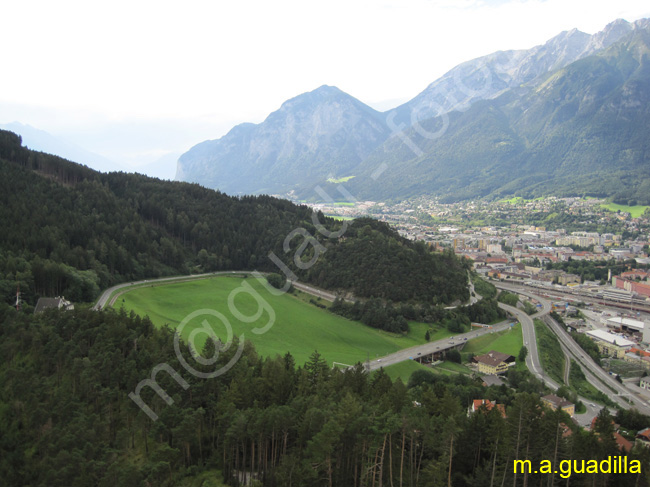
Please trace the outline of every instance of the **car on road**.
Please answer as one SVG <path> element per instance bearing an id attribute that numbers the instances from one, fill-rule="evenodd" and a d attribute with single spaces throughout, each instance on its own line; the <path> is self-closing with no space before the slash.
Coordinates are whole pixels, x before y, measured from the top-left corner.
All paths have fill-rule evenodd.
<path id="1" fill-rule="evenodd" d="M 381 362 L 382 360 L 383 359 L 378 359 L 377 362 Z"/>
<path id="2" fill-rule="evenodd" d="M 421 355 L 421 352 L 418 352 L 417 355 Z"/>

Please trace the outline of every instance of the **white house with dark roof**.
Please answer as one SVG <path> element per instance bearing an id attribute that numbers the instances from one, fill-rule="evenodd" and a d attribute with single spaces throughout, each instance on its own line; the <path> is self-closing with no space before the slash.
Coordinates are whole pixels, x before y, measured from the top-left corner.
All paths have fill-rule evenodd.
<path id="1" fill-rule="evenodd" d="M 61 296 L 62 297 L 49 298 L 41 297 L 38 301 L 34 310 L 34 314 L 42 312 L 48 309 L 53 309 L 74 310 L 74 305 L 69 301 L 65 300 L 65 298 Z"/>

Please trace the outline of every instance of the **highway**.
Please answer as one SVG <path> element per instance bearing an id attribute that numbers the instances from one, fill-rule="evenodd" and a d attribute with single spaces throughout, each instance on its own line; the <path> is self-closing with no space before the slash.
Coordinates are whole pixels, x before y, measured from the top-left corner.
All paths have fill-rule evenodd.
<path id="1" fill-rule="evenodd" d="M 628 398 L 643 414 L 650 414 L 650 403 L 643 397 L 638 397 L 637 391 L 626 388 L 603 370 L 577 345 L 566 331 L 550 317 L 551 303 L 534 292 L 512 283 L 494 282 L 496 287 L 533 298 L 542 305 L 542 309 L 531 317 L 521 310 L 501 303 L 498 305 L 513 316 L 521 323 L 524 342 L 528 350 L 526 365 L 530 371 L 552 389 L 556 389 L 560 386 L 544 372 L 538 354 L 533 318 L 542 318 L 558 338 L 566 355 L 580 364 L 588 381 L 623 407 L 628 409 L 631 405 L 622 398 Z M 453 348 L 466 341 L 486 334 L 506 330 L 513 320 L 507 320 L 489 328 L 480 328 L 456 336 L 405 349 L 371 361 L 369 367 L 371 371 L 408 360 L 417 360 L 418 357 Z M 220 275 L 251 274 L 244 271 L 225 271 L 197 275 L 169 277 L 119 284 L 104 291 L 92 309 L 100 310 L 113 303 L 121 294 L 135 287 L 171 282 L 183 282 L 200 279 L 205 279 Z M 292 282 L 293 286 L 302 291 L 332 302 L 337 296 L 330 292 L 299 282 Z M 584 424 L 597 414 L 599 408 L 586 398 L 579 398 L 588 408 L 587 414 L 579 416 L 580 423 Z"/>
<path id="2" fill-rule="evenodd" d="M 368 368 L 372 371 L 408 360 L 415 360 L 419 357 L 453 348 L 464 343 L 468 340 L 487 334 L 507 330 L 510 326 L 513 320 L 507 320 L 487 328 L 478 328 L 466 333 L 461 334 L 451 337 L 401 350 L 392 354 L 371 361 Z"/>
<path id="3" fill-rule="evenodd" d="M 370 363 L 370 370 L 375 370 L 381 367 L 391 365 L 455 347 L 471 339 L 490 333 L 506 330 L 513 320 L 507 320 L 488 328 L 478 328 L 466 333 L 458 335 L 452 338 L 448 338 L 402 350 L 375 360 Z M 218 275 L 249 274 L 251 272 L 231 271 L 219 272 L 185 276 L 179 276 L 137 281 L 117 285 L 105 290 L 98 300 L 93 309 L 100 310 L 113 304 L 118 297 L 123 293 L 140 286 L 164 283 L 179 282 L 210 278 Z M 302 283 L 293 281 L 292 285 L 299 290 L 332 302 L 337 296 L 333 293 Z M 477 302 L 482 296 L 474 295 L 471 302 Z M 471 285 L 470 295 L 475 294 Z M 345 300 L 352 302 L 349 298 Z"/>
<path id="4" fill-rule="evenodd" d="M 566 330 L 548 315 L 550 311 L 550 302 L 537 294 L 512 283 L 493 282 L 496 287 L 530 297 L 538 301 L 543 307 L 542 311 L 532 317 L 541 317 L 557 337 L 564 351 L 580 365 L 588 381 L 598 389 L 627 410 L 632 406 L 624 398 L 631 400 L 633 405 L 641 412 L 645 414 L 650 414 L 650 404 L 643 398 L 637 397 L 634 392 L 618 382 L 593 361 L 571 337 Z M 588 407 L 594 408 L 591 400 L 584 398 L 579 399 Z"/>
<path id="5" fill-rule="evenodd" d="M 550 303 L 547 309 L 545 308 L 531 317 L 521 310 L 503 303 L 499 303 L 499 307 L 515 317 L 521 324 L 524 343 L 528 350 L 526 358 L 526 364 L 529 370 L 538 378 L 551 388 L 556 389 L 560 386 L 544 372 L 540 361 L 538 352 L 533 318 L 539 317 L 547 314 L 550 310 Z"/>

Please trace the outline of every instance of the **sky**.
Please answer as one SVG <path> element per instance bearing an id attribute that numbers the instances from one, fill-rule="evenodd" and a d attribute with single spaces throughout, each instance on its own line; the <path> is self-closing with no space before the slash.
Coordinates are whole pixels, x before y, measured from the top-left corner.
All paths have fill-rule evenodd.
<path id="1" fill-rule="evenodd" d="M 46 131 L 128 167 L 142 167 L 166 157 L 166 164 L 198 142 L 220 137 L 239 122 L 260 122 L 288 99 L 326 84 L 335 86 L 377 109 L 386 110 L 408 100 L 457 64 L 498 50 L 531 48 L 572 27 L 593 34 L 618 17 L 631 21 L 650 16 L 648 0 L 350 0 L 308 1 L 128 0 L 94 1 L 0 0 L 1 36 L 4 70 L 0 79 L 0 123 L 20 122 Z"/>

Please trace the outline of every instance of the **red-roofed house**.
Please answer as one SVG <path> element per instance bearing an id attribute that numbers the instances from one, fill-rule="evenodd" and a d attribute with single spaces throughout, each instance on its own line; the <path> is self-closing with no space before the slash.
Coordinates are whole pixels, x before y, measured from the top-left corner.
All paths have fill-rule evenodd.
<path id="1" fill-rule="evenodd" d="M 496 407 L 504 418 L 506 417 L 505 406 L 502 404 L 497 404 L 496 401 L 494 403 L 487 399 L 475 399 L 472 403 L 469 413 L 474 413 L 482 409 L 486 412 L 491 410 Z"/>
<path id="2" fill-rule="evenodd" d="M 633 448 L 634 444 L 630 441 L 624 438 L 620 433 L 616 432 L 615 431 L 614 436 L 618 447 L 620 451 L 628 452 Z"/>
<path id="3" fill-rule="evenodd" d="M 640 356 L 645 357 L 650 357 L 650 352 L 636 348 L 637 347 L 633 347 L 629 349 L 628 353 L 633 353 Z"/>
<path id="4" fill-rule="evenodd" d="M 636 434 L 635 439 L 635 444 L 639 444 L 644 446 L 650 448 L 650 428 L 646 428 L 646 429 L 640 431 Z"/>
<path id="5" fill-rule="evenodd" d="M 634 444 L 630 441 L 626 439 L 618 432 L 619 427 L 612 419 L 612 423 L 615 428 L 615 430 L 613 435 L 619 449 L 623 452 L 629 452 L 633 448 Z M 594 417 L 592 420 L 590 430 L 594 431 L 595 424 L 598 417 Z"/>

